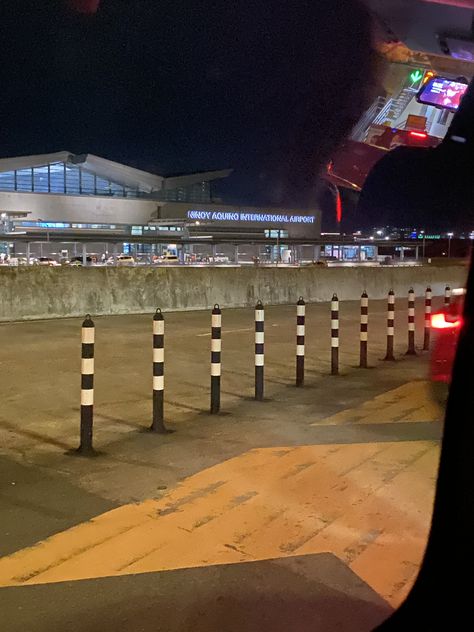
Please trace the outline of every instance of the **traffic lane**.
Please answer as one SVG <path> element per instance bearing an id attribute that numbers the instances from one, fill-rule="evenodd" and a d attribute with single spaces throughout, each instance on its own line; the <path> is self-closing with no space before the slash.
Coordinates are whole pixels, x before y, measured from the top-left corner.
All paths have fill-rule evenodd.
<path id="1" fill-rule="evenodd" d="M 2 381 L 4 408 L 0 420 L 6 432 L 17 426 L 39 433 L 45 425 L 45 436 L 50 443 L 60 442 L 59 448 L 70 448 L 71 431 L 77 425 L 80 340 L 80 320 L 72 319 L 59 321 L 20 323 L 0 327 L 0 339 L 3 344 Z M 103 426 L 119 421 L 124 432 L 148 424 L 151 374 L 151 316 L 108 316 L 96 319 L 96 414 L 104 413 Z M 210 318 L 209 312 L 166 313 L 166 397 L 176 422 L 208 409 L 209 401 Z M 223 395 L 233 406 L 242 398 L 253 397 L 254 359 L 253 310 L 224 310 L 223 319 Z M 287 396 L 284 387 L 294 382 L 296 322 L 294 305 L 266 308 L 266 391 L 268 397 Z M 327 304 L 314 304 L 307 308 L 307 384 L 316 384 L 329 370 L 329 316 Z M 341 371 L 351 372 L 358 362 L 358 303 L 341 303 Z M 383 355 L 385 340 L 385 303 L 381 301 L 372 303 L 369 319 L 370 327 L 369 359 L 375 365 Z M 405 350 L 406 326 L 401 322 L 395 346 L 401 355 Z M 418 340 L 421 336 L 422 315 L 418 309 Z M 402 309 L 396 317 L 402 322 Z"/>
<path id="2" fill-rule="evenodd" d="M 0 589 L 0 601 L 4 624 L 9 632 L 65 630 L 69 632 L 128 632 L 132 629 L 143 632 L 207 632 L 221 630 L 228 632 L 285 632 L 289 630 L 329 632 L 362 632 L 371 630 L 393 611 L 388 604 L 332 554 L 321 554 L 283 559 L 171 571 L 167 572 L 29 587 Z"/>

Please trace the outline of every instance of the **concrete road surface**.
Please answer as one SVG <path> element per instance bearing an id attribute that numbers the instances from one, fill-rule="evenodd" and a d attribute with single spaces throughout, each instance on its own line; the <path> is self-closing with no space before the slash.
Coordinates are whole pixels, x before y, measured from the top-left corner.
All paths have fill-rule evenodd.
<path id="1" fill-rule="evenodd" d="M 427 377 L 427 356 L 405 357 L 407 333 L 406 300 L 397 305 L 396 363 L 384 363 L 386 305 L 383 301 L 370 303 L 369 369 L 358 369 L 359 304 L 341 302 L 341 376 L 329 376 L 330 311 L 327 303 L 307 306 L 307 347 L 305 388 L 294 387 L 296 320 L 292 305 L 266 308 L 266 402 L 253 401 L 253 310 L 237 309 L 223 312 L 222 414 L 209 415 L 210 313 L 166 313 L 166 422 L 175 432 L 165 436 L 151 434 L 151 316 L 96 318 L 95 458 L 87 459 L 70 453 L 78 444 L 80 343 L 80 319 L 0 325 L 2 409 L 0 413 L 0 547 L 0 602 L 7 630 L 284 630 L 369 630 L 405 597 L 416 575 L 429 527 L 443 411 L 431 399 Z M 422 342 L 422 309 L 419 305 L 417 343 Z"/>

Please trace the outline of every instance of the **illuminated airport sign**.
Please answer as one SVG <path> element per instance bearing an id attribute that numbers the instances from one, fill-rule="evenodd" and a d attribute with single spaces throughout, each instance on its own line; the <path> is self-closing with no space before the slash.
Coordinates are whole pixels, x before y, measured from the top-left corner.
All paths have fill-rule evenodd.
<path id="1" fill-rule="evenodd" d="M 219 221 L 242 222 L 278 223 L 287 224 L 291 223 L 300 224 L 314 224 L 316 220 L 315 215 L 294 215 L 282 213 L 278 213 L 227 211 L 190 210 L 188 210 L 187 215 L 188 219 L 199 221 Z"/>

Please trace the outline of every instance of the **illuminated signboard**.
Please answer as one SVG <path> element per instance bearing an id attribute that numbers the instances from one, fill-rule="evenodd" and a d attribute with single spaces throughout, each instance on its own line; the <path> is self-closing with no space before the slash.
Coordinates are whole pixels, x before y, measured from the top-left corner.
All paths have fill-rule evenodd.
<path id="1" fill-rule="evenodd" d="M 411 83 L 411 87 L 413 87 L 420 82 L 423 77 L 423 73 L 421 70 L 417 69 L 410 73 L 409 78 L 409 79 Z"/>
<path id="2" fill-rule="evenodd" d="M 314 224 L 316 219 L 314 215 L 292 215 L 277 213 L 251 212 L 225 211 L 189 210 L 187 214 L 188 219 L 208 221 L 250 222 L 273 223 L 280 223 L 287 224 L 291 223 L 302 224 Z"/>

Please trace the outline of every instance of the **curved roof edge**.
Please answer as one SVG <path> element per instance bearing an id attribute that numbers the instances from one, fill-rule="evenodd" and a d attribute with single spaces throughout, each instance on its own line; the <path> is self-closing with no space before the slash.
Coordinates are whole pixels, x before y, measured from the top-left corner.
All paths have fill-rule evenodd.
<path id="1" fill-rule="evenodd" d="M 67 151 L 62 151 L 53 153 L 5 158 L 0 159 L 0 173 L 10 171 L 38 167 L 59 162 L 80 166 L 84 169 L 98 176 L 127 187 L 136 188 L 148 193 L 165 189 L 171 189 L 188 186 L 200 182 L 226 178 L 232 173 L 232 169 L 202 172 L 171 177 L 167 178 L 138 169 L 91 154 L 80 154 L 76 155 Z"/>

